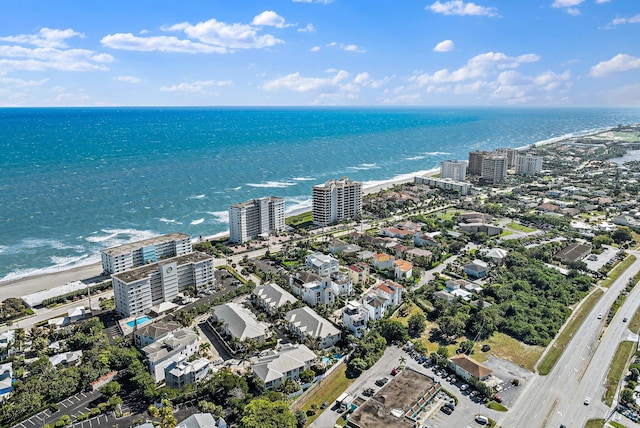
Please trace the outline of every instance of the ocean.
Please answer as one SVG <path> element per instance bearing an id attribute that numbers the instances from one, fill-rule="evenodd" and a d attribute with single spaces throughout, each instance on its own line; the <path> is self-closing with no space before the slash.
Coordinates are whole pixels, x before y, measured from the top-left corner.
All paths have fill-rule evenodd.
<path id="1" fill-rule="evenodd" d="M 640 121 L 640 109 L 455 108 L 22 108 L 0 110 L 0 282 L 100 261 L 100 249 L 179 230 L 194 237 L 220 234 L 228 231 L 228 206 L 254 197 L 284 196 L 288 213 L 311 207 L 311 186 L 342 175 L 369 185 L 438 167 L 443 159 L 466 159 L 470 150 L 525 146 L 529 144 Z"/>

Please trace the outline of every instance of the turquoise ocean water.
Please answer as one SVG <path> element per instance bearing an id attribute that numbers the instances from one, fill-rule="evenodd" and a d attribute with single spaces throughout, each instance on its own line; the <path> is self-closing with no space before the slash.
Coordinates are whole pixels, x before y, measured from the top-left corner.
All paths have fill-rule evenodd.
<path id="1" fill-rule="evenodd" d="M 0 281 L 63 269 L 98 261 L 100 249 L 173 231 L 182 231 L 195 237 L 215 235 L 228 230 L 228 205 L 257 197 L 274 195 L 285 197 L 287 211 L 310 208 L 311 186 L 342 175 L 368 184 L 437 167 L 443 159 L 466 159 L 469 150 L 522 146 L 559 137 L 601 129 L 623 123 L 640 123 L 639 109 L 401 108 L 388 109 L 262 108 L 74 108 L 43 109 L 0 109 Z"/>

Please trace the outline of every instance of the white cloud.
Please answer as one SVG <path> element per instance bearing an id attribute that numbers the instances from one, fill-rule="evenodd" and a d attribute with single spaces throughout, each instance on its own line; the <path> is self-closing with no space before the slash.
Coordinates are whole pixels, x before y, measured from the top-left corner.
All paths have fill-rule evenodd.
<path id="1" fill-rule="evenodd" d="M 617 73 L 640 68 L 640 58 L 639 58 L 624 54 L 619 54 L 607 61 L 603 61 L 592 67 L 589 74 L 594 77 L 605 77 L 611 74 Z"/>
<path id="2" fill-rule="evenodd" d="M 455 45 L 453 41 L 451 40 L 446 40 L 439 42 L 433 49 L 433 51 L 438 52 L 448 52 L 454 49 Z"/>
<path id="3" fill-rule="evenodd" d="M 336 47 L 342 50 L 347 52 L 364 53 L 367 51 L 363 49 L 354 44 L 347 44 L 336 42 L 331 42 L 326 45 L 328 47 Z"/>
<path id="4" fill-rule="evenodd" d="M 284 42 L 270 34 L 259 34 L 260 27 L 265 26 L 285 27 L 284 19 L 272 11 L 266 11 L 254 17 L 252 24 L 229 24 L 212 19 L 195 24 L 185 22 L 168 26 L 164 26 L 160 29 L 166 32 L 183 32 L 187 38 L 181 38 L 173 36 L 155 36 L 143 37 L 135 36 L 131 33 L 118 33 L 105 36 L 101 41 L 102 45 L 115 49 L 149 52 L 155 51 L 164 52 L 195 53 L 227 53 L 234 49 L 260 49 Z"/>
<path id="5" fill-rule="evenodd" d="M 430 10 L 435 13 L 446 15 L 465 15 L 486 16 L 493 17 L 498 16 L 497 9 L 493 7 L 484 7 L 471 2 L 465 3 L 461 0 L 453 0 L 442 3 L 438 0 L 425 9 Z"/>
<path id="6" fill-rule="evenodd" d="M 315 32 L 316 30 L 312 23 L 308 23 L 306 27 L 300 28 L 299 27 L 298 32 Z"/>
<path id="7" fill-rule="evenodd" d="M 596 3 L 601 4 L 610 2 L 612 0 L 596 0 Z"/>
<path id="8" fill-rule="evenodd" d="M 299 72 L 293 73 L 280 78 L 265 82 L 262 87 L 268 91 L 275 91 L 285 89 L 297 92 L 336 92 L 339 88 L 339 84 L 350 75 L 345 70 L 339 70 L 334 76 L 325 78 L 313 77 L 302 77 Z"/>
<path id="9" fill-rule="evenodd" d="M 317 52 L 321 50 L 320 46 L 315 46 L 310 49 L 310 52 Z"/>
<path id="10" fill-rule="evenodd" d="M 258 26 L 273 26 L 279 28 L 283 28 L 290 25 L 285 24 L 285 19 L 277 14 L 275 11 L 268 10 L 261 13 L 253 18 L 252 24 Z"/>
<path id="11" fill-rule="evenodd" d="M 50 29 L 45 27 L 39 30 L 38 34 L 24 34 L 13 36 L 0 37 L 0 41 L 22 44 L 28 44 L 44 48 L 63 48 L 67 47 L 66 40 L 73 37 L 84 37 L 84 33 L 79 33 L 71 29 L 60 30 L 58 29 Z"/>
<path id="12" fill-rule="evenodd" d="M 304 3 L 310 3 L 329 4 L 331 3 L 335 0 L 292 0 L 293 2 Z"/>
<path id="13" fill-rule="evenodd" d="M 581 13 L 579 9 L 575 8 L 570 8 L 566 9 L 566 11 L 569 15 L 573 16 L 577 16 L 581 15 Z"/>
<path id="14" fill-rule="evenodd" d="M 33 80 L 25 80 L 17 78 L 0 77 L 0 84 L 15 87 L 19 87 L 23 88 L 40 86 L 49 81 L 49 79 Z"/>
<path id="15" fill-rule="evenodd" d="M 116 76 L 118 77 L 114 77 L 113 80 L 121 81 L 131 83 L 133 84 L 141 82 L 141 79 L 138 78 L 133 76 Z"/>
<path id="16" fill-rule="evenodd" d="M 156 51 L 163 52 L 198 53 L 224 53 L 228 52 L 226 48 L 207 44 L 199 43 L 181 39 L 171 36 L 138 37 L 130 33 L 117 33 L 103 37 L 101 43 L 105 46 L 114 49 L 148 52 Z"/>
<path id="17" fill-rule="evenodd" d="M 577 6 L 584 2 L 586 0 L 555 0 L 553 4 L 552 3 L 552 7 L 557 8 L 570 7 Z"/>
<path id="18" fill-rule="evenodd" d="M 160 88 L 161 91 L 166 92 L 178 92 L 193 93 L 202 92 L 205 88 L 212 87 L 230 86 L 233 83 L 230 81 L 222 81 L 210 80 L 208 81 L 200 81 L 188 83 L 184 82 L 170 86 L 164 86 Z"/>
<path id="19" fill-rule="evenodd" d="M 607 26 L 606 28 L 609 28 L 617 25 L 628 24 L 633 24 L 640 23 L 640 14 L 638 14 L 634 16 L 629 18 L 616 18 L 611 21 Z"/>

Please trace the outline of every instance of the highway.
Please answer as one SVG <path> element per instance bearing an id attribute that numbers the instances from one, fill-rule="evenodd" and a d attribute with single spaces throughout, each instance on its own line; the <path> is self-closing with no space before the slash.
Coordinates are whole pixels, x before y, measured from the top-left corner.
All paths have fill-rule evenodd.
<path id="1" fill-rule="evenodd" d="M 628 330 L 628 324 L 622 321 L 626 316 L 630 320 L 640 304 L 640 285 L 632 291 L 607 328 L 604 325 L 608 310 L 626 284 L 640 269 L 640 253 L 636 251 L 628 251 L 638 258 L 608 289 L 581 326 L 548 376 L 536 376 L 525 386 L 525 390 L 511 410 L 499 422 L 500 426 L 512 428 L 547 427 L 557 427 L 564 423 L 568 428 L 583 427 L 586 421 L 592 418 L 607 418 L 612 411 L 601 400 L 605 390 L 606 376 L 612 359 L 619 343 L 624 340 L 637 340 L 637 336 Z M 588 396 L 592 402 L 588 405 L 583 404 Z M 598 320 L 598 314 L 603 314 L 602 320 Z M 626 420 L 624 426 L 630 426 Z"/>

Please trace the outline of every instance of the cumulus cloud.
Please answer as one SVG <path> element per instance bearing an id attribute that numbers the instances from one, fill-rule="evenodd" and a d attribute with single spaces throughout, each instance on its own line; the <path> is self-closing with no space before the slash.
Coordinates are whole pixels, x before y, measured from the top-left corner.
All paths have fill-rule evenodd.
<path id="1" fill-rule="evenodd" d="M 310 52 L 317 52 L 321 50 L 320 46 L 315 46 L 310 49 Z"/>
<path id="2" fill-rule="evenodd" d="M 461 0 L 453 0 L 442 3 L 438 0 L 431 5 L 426 7 L 427 10 L 430 10 L 435 13 L 446 15 L 470 15 L 494 17 L 498 16 L 497 9 L 493 7 L 484 7 L 471 2 L 466 3 Z"/>
<path id="3" fill-rule="evenodd" d="M 327 78 L 313 77 L 302 77 L 299 72 L 293 73 L 280 78 L 265 82 L 262 88 L 268 91 L 275 91 L 285 89 L 297 92 L 334 92 L 338 90 L 340 82 L 344 81 L 350 74 L 343 70 L 338 70 L 335 75 Z"/>
<path id="4" fill-rule="evenodd" d="M 624 18 L 617 18 L 613 19 L 610 23 L 607 24 L 607 28 L 610 28 L 618 25 L 627 24 L 635 24 L 640 23 L 640 14 L 635 15 L 635 16 L 628 18 L 622 17 Z"/>
<path id="5" fill-rule="evenodd" d="M 367 51 L 363 49 L 354 44 L 347 44 L 336 42 L 332 42 L 325 45 L 328 47 L 336 47 L 347 52 L 361 53 L 365 53 Z"/>
<path id="6" fill-rule="evenodd" d="M 584 0 L 554 0 L 552 7 L 556 8 L 560 8 L 577 6 L 584 2 Z"/>
<path id="7" fill-rule="evenodd" d="M 605 77 L 609 75 L 622 72 L 640 68 L 640 58 L 624 54 L 618 54 L 609 60 L 600 62 L 591 68 L 590 73 L 591 77 Z"/>
<path id="8" fill-rule="evenodd" d="M 453 41 L 451 40 L 446 40 L 439 42 L 433 49 L 433 51 L 438 52 L 448 52 L 454 49 L 455 45 Z"/>
<path id="9" fill-rule="evenodd" d="M 182 38 L 174 36 L 154 36 L 144 37 L 136 36 L 131 33 L 118 33 L 105 36 L 101 41 L 102 45 L 115 49 L 150 52 L 152 51 L 167 52 L 196 53 L 228 53 L 235 49 L 260 49 L 276 45 L 284 42 L 270 34 L 259 34 L 262 26 L 272 26 L 280 28 L 287 26 L 284 19 L 272 11 L 266 11 L 254 17 L 252 24 L 243 24 L 239 23 L 229 24 L 213 19 L 195 24 L 184 22 L 168 26 L 163 26 L 161 31 L 170 32 L 182 32 L 187 38 Z"/>
<path id="10" fill-rule="evenodd" d="M 161 91 L 166 92 L 176 92 L 195 93 L 202 92 L 205 88 L 212 87 L 230 86 L 233 83 L 230 81 L 225 81 L 209 80 L 209 81 L 185 82 L 169 86 L 164 86 L 160 88 Z"/>
<path id="11" fill-rule="evenodd" d="M 566 9 L 566 11 L 569 15 L 573 16 L 577 16 L 581 15 L 581 13 L 579 9 L 575 8 L 570 8 Z"/>
<path id="12" fill-rule="evenodd" d="M 32 87 L 41 86 L 50 79 L 31 80 L 27 80 L 16 78 L 0 77 L 0 84 L 14 87 L 25 88 Z"/>
<path id="13" fill-rule="evenodd" d="M 138 78 L 133 76 L 116 76 L 118 77 L 114 77 L 113 80 L 121 81 L 131 83 L 133 84 L 141 82 L 141 79 Z"/>
<path id="14" fill-rule="evenodd" d="M 277 14 L 276 12 L 269 10 L 261 13 L 253 18 L 252 24 L 258 26 L 273 26 L 279 28 L 283 28 L 290 25 L 285 24 L 285 19 Z"/>
<path id="15" fill-rule="evenodd" d="M 298 32 L 315 32 L 316 30 L 312 23 L 308 23 L 306 27 L 303 27 L 298 29 Z"/>
<path id="16" fill-rule="evenodd" d="M 27 44 L 45 48 L 64 48 L 68 46 L 66 40 L 73 37 L 84 37 L 84 34 L 75 31 L 71 29 L 60 30 L 58 29 L 50 29 L 45 27 L 39 30 L 39 32 L 35 34 L 25 34 L 10 36 L 0 37 L 0 41 L 21 44 Z"/>

